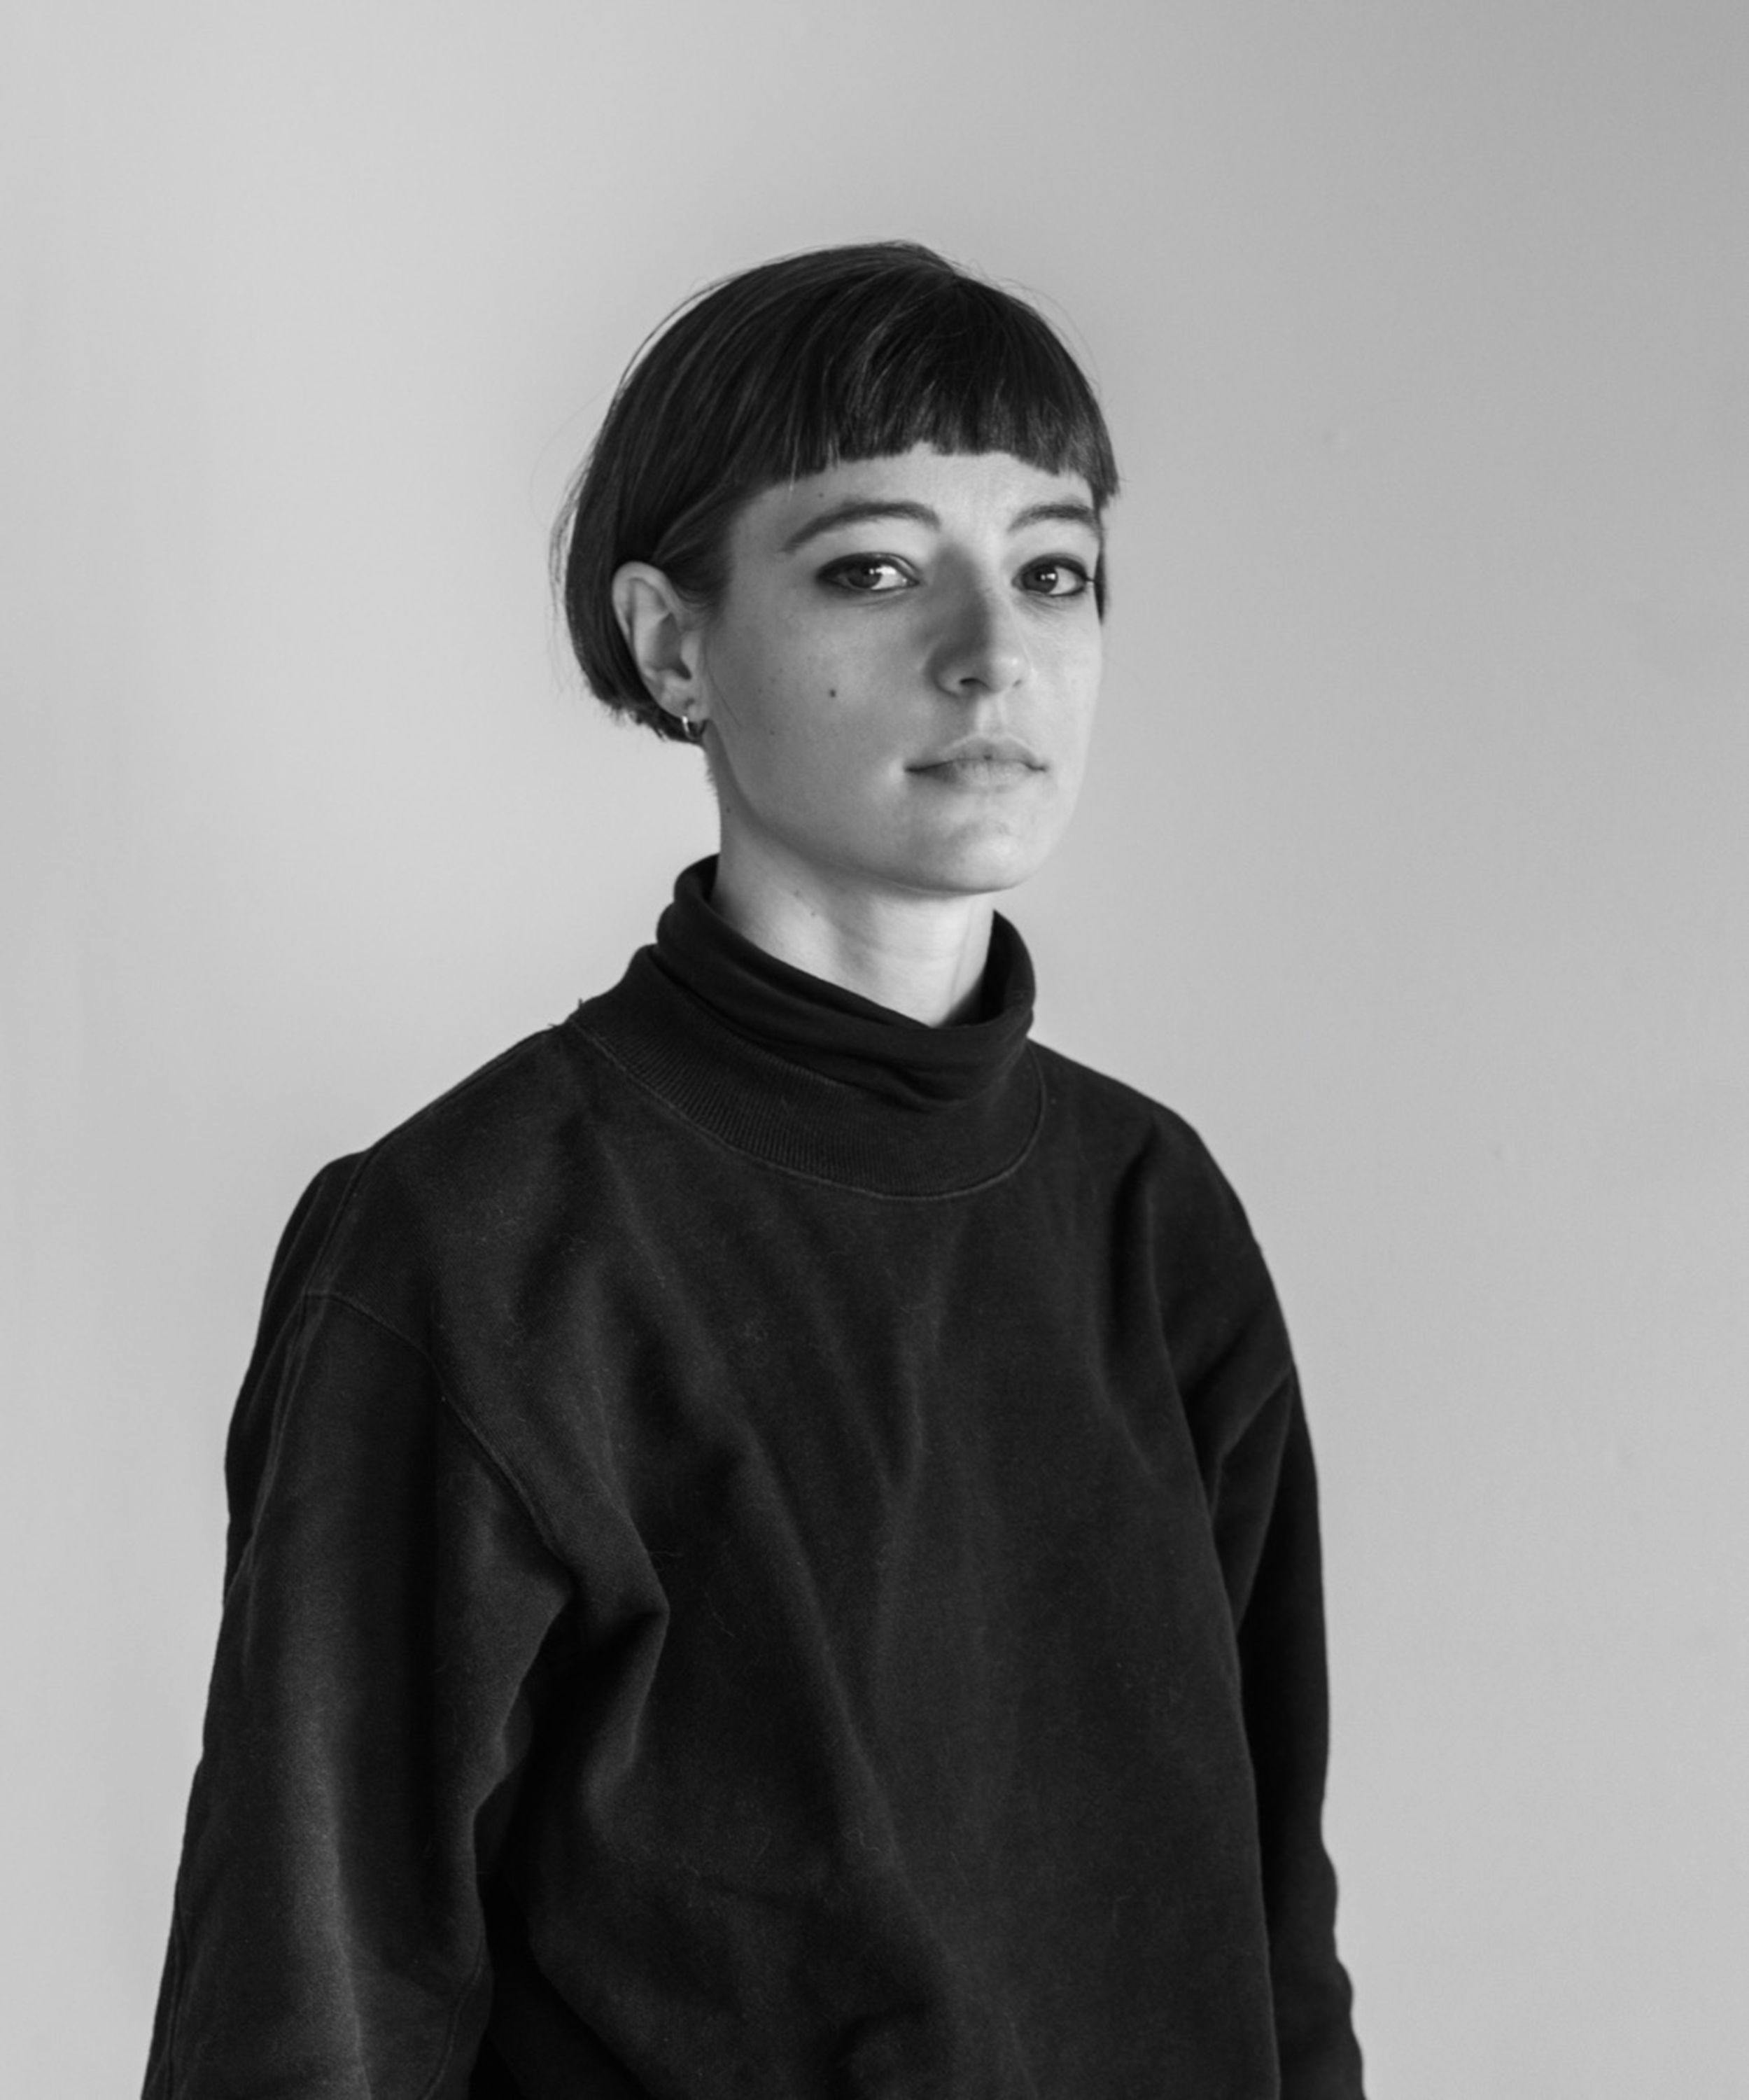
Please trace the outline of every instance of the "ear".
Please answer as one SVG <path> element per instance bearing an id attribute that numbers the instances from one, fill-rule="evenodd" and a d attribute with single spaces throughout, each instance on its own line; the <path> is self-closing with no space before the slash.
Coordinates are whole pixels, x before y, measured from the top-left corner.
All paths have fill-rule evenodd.
<path id="1" fill-rule="evenodd" d="M 617 621 L 650 697 L 670 715 L 703 726 L 700 615 L 673 588 L 664 572 L 646 562 L 633 562 L 621 565 L 612 578 L 611 602 Z"/>

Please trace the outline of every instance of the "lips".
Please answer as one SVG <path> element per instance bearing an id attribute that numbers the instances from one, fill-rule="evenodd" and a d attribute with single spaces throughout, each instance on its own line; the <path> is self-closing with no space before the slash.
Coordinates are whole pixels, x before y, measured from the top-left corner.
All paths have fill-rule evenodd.
<path id="1" fill-rule="evenodd" d="M 993 773 L 1019 769 L 1033 771 L 1045 770 L 1045 761 L 1024 740 L 1008 735 L 967 737 L 954 743 L 940 753 L 910 769 L 927 772 L 950 770 L 966 774 L 984 770 Z"/>

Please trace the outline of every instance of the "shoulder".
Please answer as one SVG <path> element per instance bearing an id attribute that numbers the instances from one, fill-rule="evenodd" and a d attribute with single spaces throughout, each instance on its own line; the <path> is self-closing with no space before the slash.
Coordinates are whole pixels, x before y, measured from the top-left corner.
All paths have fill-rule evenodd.
<path id="1" fill-rule="evenodd" d="M 535 1245 L 563 1225 L 558 1213 L 578 1202 L 590 1132 L 598 1125 L 614 1077 L 578 1030 L 561 1023 L 520 1040 L 413 1113 L 367 1148 L 333 1160 L 316 1174 L 291 1215 L 275 1257 L 270 1294 L 332 1293 L 354 1299 L 399 1328 L 447 1271 L 500 1266 L 515 1247 Z"/>
<path id="2" fill-rule="evenodd" d="M 1033 1047 L 1043 1082 L 1053 1142 L 1073 1145 L 1095 1172 L 1140 1178 L 1170 1198 L 1172 1203 L 1205 1224 L 1220 1222 L 1227 1231 L 1249 1239 L 1249 1227 L 1240 1200 L 1201 1133 L 1183 1114 L 1133 1087 L 1036 1043 Z"/>
<path id="3" fill-rule="evenodd" d="M 1182 1370 L 1195 1374 L 1236 1348 L 1255 1358 L 1258 1378 L 1279 1377 L 1288 1360 L 1287 1339 L 1273 1282 L 1245 1207 L 1201 1132 L 1183 1115 L 1132 1087 L 1041 1046 L 1035 1046 L 1047 1096 L 1043 1140 L 1060 1171 L 1077 1175 L 1112 1215 L 1118 1233 L 1150 1248 L 1164 1322 Z"/>

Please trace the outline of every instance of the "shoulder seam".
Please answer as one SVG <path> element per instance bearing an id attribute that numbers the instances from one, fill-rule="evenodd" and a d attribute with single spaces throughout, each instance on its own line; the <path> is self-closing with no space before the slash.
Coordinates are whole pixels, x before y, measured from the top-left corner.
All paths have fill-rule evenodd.
<path id="1" fill-rule="evenodd" d="M 564 1024 L 554 1024 L 526 1036 L 416 1110 L 372 1143 L 350 1153 L 339 1154 L 319 1170 L 301 1202 L 299 1211 L 311 1207 L 316 1191 L 326 1178 L 346 1170 L 319 1239 L 307 1260 L 306 1273 L 317 1274 L 364 1178 L 384 1152 L 394 1147 L 404 1134 L 413 1132 L 425 1118 L 488 1079 L 500 1068 L 559 1033 Z M 306 1296 L 311 1289 L 321 1292 L 325 1287 L 317 1284 L 306 1288 Z M 352 1308 L 372 1317 L 366 1308 L 355 1304 Z"/>
<path id="2" fill-rule="evenodd" d="M 456 1424 L 518 1507 L 544 1551 L 561 1566 L 565 1564 L 548 1526 L 513 1468 L 449 1388 L 426 1348 L 377 1312 L 337 1287 L 312 1287 L 304 1293 L 305 1304 L 312 1306 L 319 1301 L 337 1304 L 389 1335 L 420 1358 L 430 1373 L 438 1404 Z"/>

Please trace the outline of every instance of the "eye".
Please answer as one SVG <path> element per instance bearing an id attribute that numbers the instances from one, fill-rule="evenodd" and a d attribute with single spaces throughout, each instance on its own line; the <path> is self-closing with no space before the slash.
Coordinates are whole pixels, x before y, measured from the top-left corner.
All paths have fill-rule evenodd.
<path id="1" fill-rule="evenodd" d="M 1086 594 L 1092 580 L 1087 569 L 1081 562 L 1067 557 L 1051 557 L 1030 563 L 1021 571 L 1021 587 L 1032 594 L 1051 598 L 1071 599 Z"/>
<path id="2" fill-rule="evenodd" d="M 864 595 L 887 594 L 908 587 L 915 580 L 906 567 L 894 558 L 874 555 L 850 556 L 831 563 L 820 572 L 820 580 L 831 587 Z"/>

